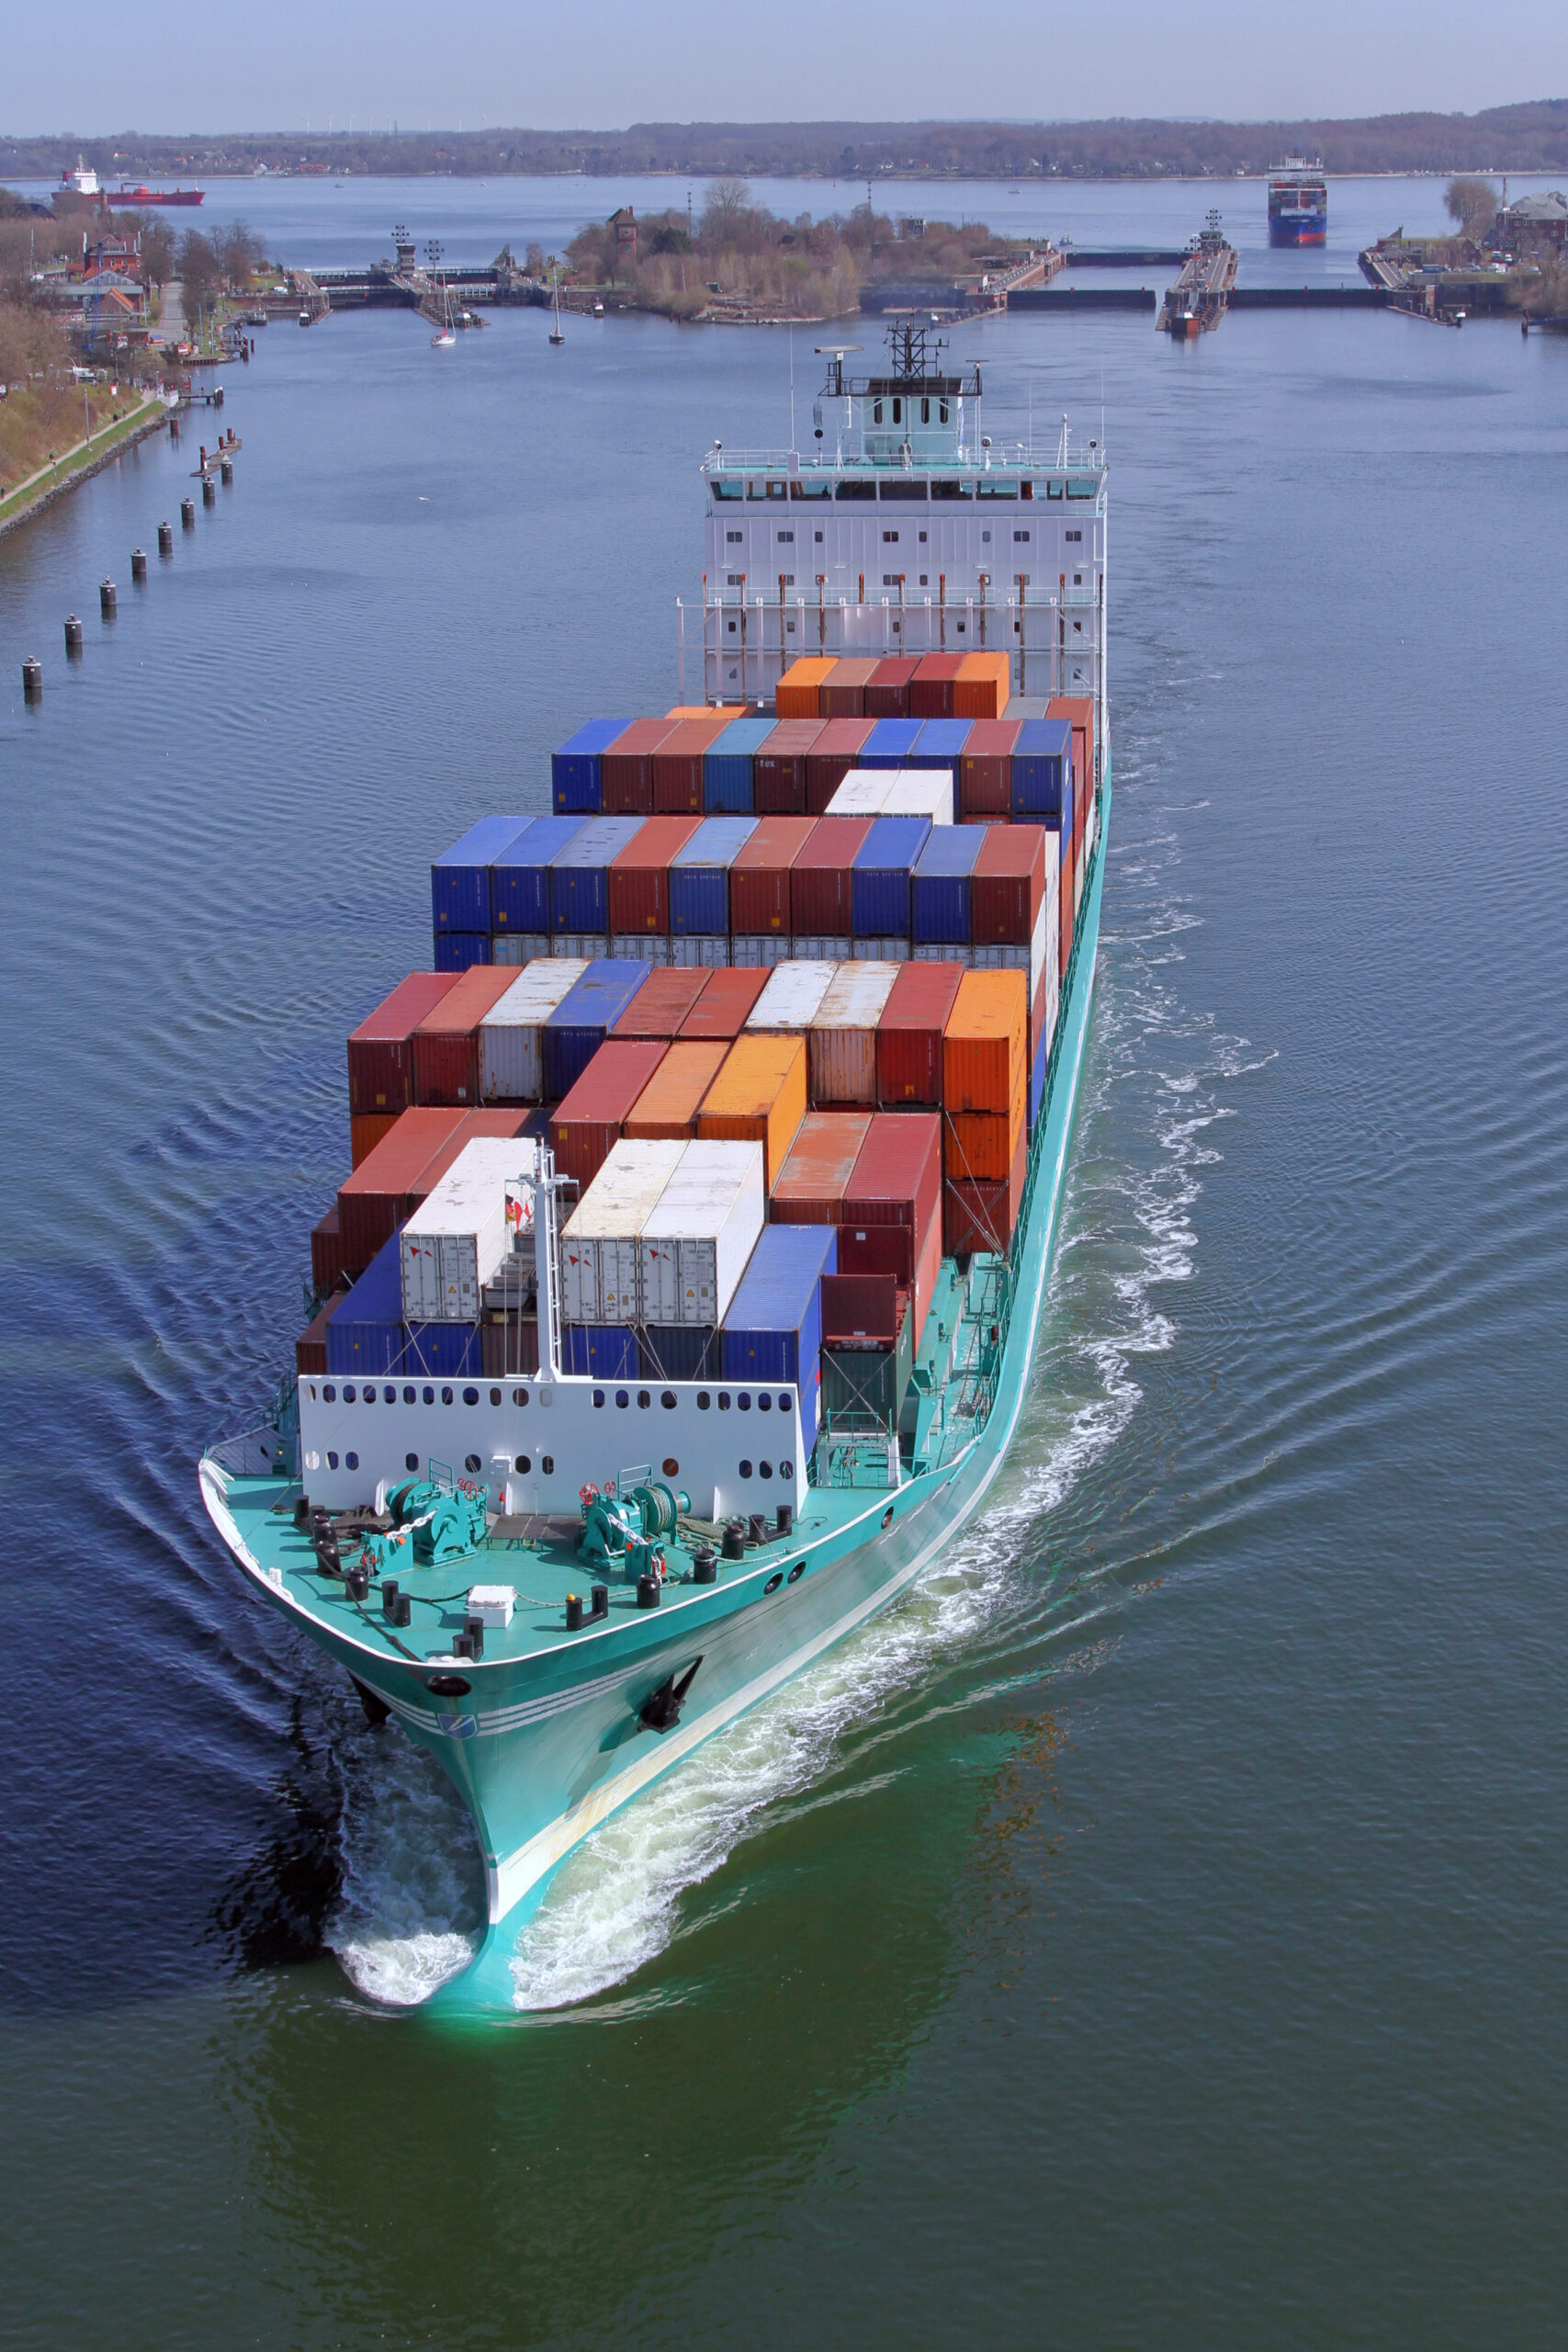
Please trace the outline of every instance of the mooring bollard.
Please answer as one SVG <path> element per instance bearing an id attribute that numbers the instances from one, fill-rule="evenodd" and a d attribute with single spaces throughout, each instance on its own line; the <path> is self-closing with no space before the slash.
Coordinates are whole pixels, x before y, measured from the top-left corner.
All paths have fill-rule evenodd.
<path id="1" fill-rule="evenodd" d="M 182 527 L 186 530 L 194 530 L 196 522 L 195 502 L 187 497 L 181 503 L 181 516 Z"/>
<path id="2" fill-rule="evenodd" d="M 83 623 L 74 614 L 68 616 L 64 624 L 65 647 L 68 658 L 79 658 L 82 652 L 84 639 Z"/>
<path id="3" fill-rule="evenodd" d="M 158 526 L 158 547 L 161 557 L 172 557 L 174 543 L 173 527 L 168 522 L 164 521 Z"/>
<path id="4" fill-rule="evenodd" d="M 211 507 L 216 503 L 216 486 L 209 476 L 204 476 L 202 482 L 202 494 L 204 506 Z"/>
<path id="5" fill-rule="evenodd" d="M 42 690 L 42 673 L 41 664 L 35 657 L 23 660 L 22 668 L 24 700 L 30 702 L 39 697 Z"/>
<path id="6" fill-rule="evenodd" d="M 139 548 L 132 550 L 131 560 L 131 571 L 133 582 L 144 583 L 148 575 L 148 560 L 144 550 Z"/>
<path id="7" fill-rule="evenodd" d="M 117 594 L 116 584 L 112 580 L 105 579 L 100 584 L 100 601 L 101 616 L 105 618 L 114 618 L 117 609 Z"/>
<path id="8" fill-rule="evenodd" d="M 233 481 L 233 468 L 231 459 L 224 458 L 220 464 L 220 475 L 224 486 L 231 486 Z"/>

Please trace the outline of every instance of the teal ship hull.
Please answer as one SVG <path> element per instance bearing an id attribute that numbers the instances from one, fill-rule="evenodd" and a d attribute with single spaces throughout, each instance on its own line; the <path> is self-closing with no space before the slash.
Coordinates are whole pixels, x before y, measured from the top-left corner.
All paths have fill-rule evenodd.
<path id="1" fill-rule="evenodd" d="M 1093 848 L 1012 1256 L 945 1262 L 916 1366 L 922 1408 L 912 1461 L 896 1479 L 801 1488 L 794 1527 L 725 1566 L 722 1581 L 704 1586 L 681 1577 L 691 1551 L 671 1545 L 672 1577 L 660 1608 L 638 1611 L 622 1592 L 600 1621 L 566 1632 L 565 1596 L 585 1583 L 584 1566 L 560 1532 L 481 1564 L 527 1583 L 521 1655 L 493 1657 L 443 1677 L 335 1587 L 326 1587 L 288 1510 L 300 1489 L 287 1439 L 266 1430 L 211 1450 L 200 1464 L 204 1498 L 215 1525 L 260 1596 L 302 1628 L 354 1679 L 373 1717 L 386 1714 L 437 1759 L 466 1801 L 485 1861 L 489 1924 L 471 1964 L 431 1996 L 434 2007 L 496 2012 L 516 2006 L 512 1970 L 519 1936 L 566 1856 L 606 1819 L 897 1598 L 940 1554 L 984 1501 L 1006 1458 L 1021 1411 L 1044 1302 L 1070 1151 L 1093 994 L 1111 798 L 1107 750 Z M 677 1719 L 661 1728 L 649 1723 L 649 1703 L 663 1685 L 687 1680 Z"/>

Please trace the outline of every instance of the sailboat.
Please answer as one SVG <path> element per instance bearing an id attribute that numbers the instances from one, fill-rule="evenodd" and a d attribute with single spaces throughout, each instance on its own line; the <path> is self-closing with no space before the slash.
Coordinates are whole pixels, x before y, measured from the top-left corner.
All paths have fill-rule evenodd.
<path id="1" fill-rule="evenodd" d="M 450 347 L 455 345 L 457 338 L 450 291 L 443 279 L 442 283 L 443 322 L 440 332 L 431 338 L 432 347 Z"/>
<path id="2" fill-rule="evenodd" d="M 559 293 L 559 281 L 558 274 L 554 286 L 554 323 L 549 334 L 548 342 L 553 345 L 563 345 L 565 339 L 560 322 Z"/>

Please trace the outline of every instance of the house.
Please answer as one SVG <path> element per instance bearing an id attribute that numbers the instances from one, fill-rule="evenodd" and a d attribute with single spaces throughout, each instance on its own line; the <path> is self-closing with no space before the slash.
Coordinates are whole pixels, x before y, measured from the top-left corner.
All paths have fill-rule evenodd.
<path id="1" fill-rule="evenodd" d="M 1568 198 L 1559 189 L 1524 196 L 1497 214 L 1492 240 L 1517 253 L 1543 245 L 1568 247 Z"/>
<path id="2" fill-rule="evenodd" d="M 637 230 L 633 207 L 621 207 L 609 218 L 606 226 L 615 232 L 615 264 L 617 275 L 636 269 L 637 255 Z"/>

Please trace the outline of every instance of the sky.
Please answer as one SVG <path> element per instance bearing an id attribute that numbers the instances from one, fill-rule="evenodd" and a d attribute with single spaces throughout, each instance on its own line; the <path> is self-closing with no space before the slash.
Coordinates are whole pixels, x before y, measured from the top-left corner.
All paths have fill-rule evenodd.
<path id="1" fill-rule="evenodd" d="M 131 16 L 94 0 L 56 0 L 11 17 L 0 96 L 0 135 L 344 128 L 623 127 L 633 121 L 1090 118 L 1141 115 L 1257 119 L 1434 109 L 1447 113 L 1568 94 L 1568 7 L 1560 0 L 1496 0 L 1482 19 L 1458 0 L 788 0 L 784 7 L 750 8 L 743 0 L 141 0 Z"/>

